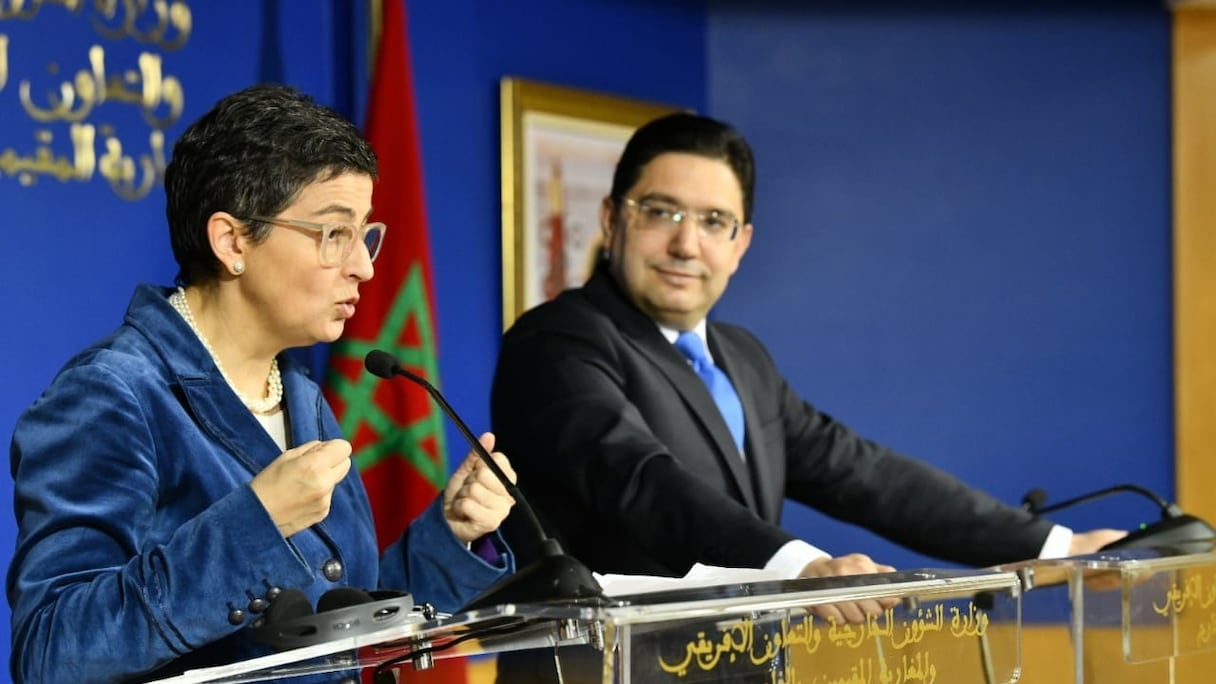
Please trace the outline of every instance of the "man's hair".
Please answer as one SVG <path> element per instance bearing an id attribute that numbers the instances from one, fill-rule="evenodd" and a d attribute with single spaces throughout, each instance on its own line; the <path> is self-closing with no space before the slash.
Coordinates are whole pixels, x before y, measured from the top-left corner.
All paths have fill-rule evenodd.
<path id="1" fill-rule="evenodd" d="M 611 196 L 618 207 L 625 194 L 637 183 L 646 165 L 656 157 L 665 153 L 688 153 L 723 161 L 729 165 L 740 185 L 743 199 L 743 222 L 750 222 L 753 208 L 755 174 L 753 152 L 745 138 L 730 125 L 712 118 L 685 113 L 676 113 L 656 119 L 640 127 L 628 141 L 615 169 L 611 191 Z"/>
<path id="2" fill-rule="evenodd" d="M 314 102 L 309 96 L 285 85 L 256 85 L 223 98 L 212 109 L 188 127 L 176 143 L 165 176 L 166 210 L 173 253 L 179 267 L 177 282 L 183 286 L 217 279 L 222 266 L 212 251 L 206 231 L 207 221 L 215 212 L 225 211 L 242 220 L 254 215 L 272 217 L 291 204 L 305 186 L 351 172 L 377 178 L 376 155 L 355 127 L 338 113 Z M 251 221 L 248 234 L 255 243 L 263 241 L 272 227 Z"/>

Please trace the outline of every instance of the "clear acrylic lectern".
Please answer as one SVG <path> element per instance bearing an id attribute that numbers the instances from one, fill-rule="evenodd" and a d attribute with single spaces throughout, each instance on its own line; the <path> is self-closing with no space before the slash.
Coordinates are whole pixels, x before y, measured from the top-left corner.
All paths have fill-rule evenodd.
<path id="1" fill-rule="evenodd" d="M 1016 572 L 925 570 L 865 576 L 726 584 L 611 597 L 606 600 L 506 605 L 401 625 L 378 632 L 289 651 L 227 666 L 191 671 L 161 682 L 248 682 L 278 680 L 314 673 L 349 673 L 355 677 L 395 662 L 424 676 L 437 659 L 508 653 L 543 658 L 556 663 L 563 682 L 687 683 L 692 682 L 766 682 L 772 684 L 994 684 L 1018 681 L 1020 674 L 1021 587 Z M 835 605 L 866 601 L 880 608 L 864 620 L 850 623 L 827 618 Z"/>
<path id="2" fill-rule="evenodd" d="M 1034 684 L 1154 684 L 1211 683 L 1216 678 L 1216 558 L 1210 542 L 1187 545 L 1191 548 L 1137 549 L 1107 552 L 1065 559 L 1029 561 L 1000 568 L 1017 572 L 1023 581 L 1024 642 L 1034 645 L 1023 650 L 1024 681 Z"/>

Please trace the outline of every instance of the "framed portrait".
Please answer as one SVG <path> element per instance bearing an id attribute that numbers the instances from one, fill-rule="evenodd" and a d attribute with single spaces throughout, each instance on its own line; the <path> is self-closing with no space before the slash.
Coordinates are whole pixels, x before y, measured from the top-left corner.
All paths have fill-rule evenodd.
<path id="1" fill-rule="evenodd" d="M 653 119 L 682 109 L 670 106 L 526 80 L 507 78 L 501 80 L 503 323 L 506 330 L 522 312 L 553 297 L 566 288 L 582 285 L 590 274 L 600 248 L 599 208 L 602 199 L 609 193 L 613 171 L 623 147 L 636 128 Z"/>

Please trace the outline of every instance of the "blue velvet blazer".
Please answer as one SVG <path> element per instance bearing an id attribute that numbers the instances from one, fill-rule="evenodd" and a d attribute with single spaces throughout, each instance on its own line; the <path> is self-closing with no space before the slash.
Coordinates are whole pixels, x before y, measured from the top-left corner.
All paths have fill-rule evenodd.
<path id="1" fill-rule="evenodd" d="M 497 568 L 467 551 L 443 520 L 439 499 L 384 554 L 379 556 L 367 495 L 354 468 L 333 493 L 331 511 L 324 521 L 285 540 L 249 486 L 252 477 L 280 455 L 280 449 L 226 383 L 197 337 L 167 301 L 168 290 L 142 285 L 135 291 L 122 327 L 69 362 L 42 396 L 20 417 L 12 439 L 11 460 L 18 539 L 6 584 L 12 612 L 12 675 L 15 682 L 106 682 L 149 679 L 196 667 L 233 662 L 269 653 L 243 632 L 254 616 L 248 606 L 273 587 L 302 589 L 313 601 L 335 586 L 403 589 L 450 612 L 514 568 L 508 553 Z M 289 442 L 293 444 L 341 437 L 335 417 L 305 370 L 281 357 Z"/>

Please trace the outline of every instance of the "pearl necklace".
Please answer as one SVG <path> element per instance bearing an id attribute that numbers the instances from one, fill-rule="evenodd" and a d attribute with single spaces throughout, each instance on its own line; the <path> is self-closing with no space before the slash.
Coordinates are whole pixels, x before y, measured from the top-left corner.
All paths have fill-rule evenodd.
<path id="1" fill-rule="evenodd" d="M 267 394 L 265 398 L 253 400 L 245 396 L 236 386 L 223 368 L 219 358 L 197 325 L 190 308 L 183 288 L 179 287 L 168 299 L 171 304 L 182 316 L 212 358 L 221 375 L 246 407 L 258 414 L 268 414 L 276 411 L 282 402 L 283 389 L 281 375 L 277 359 L 272 360 L 271 368 L 267 381 Z"/>

